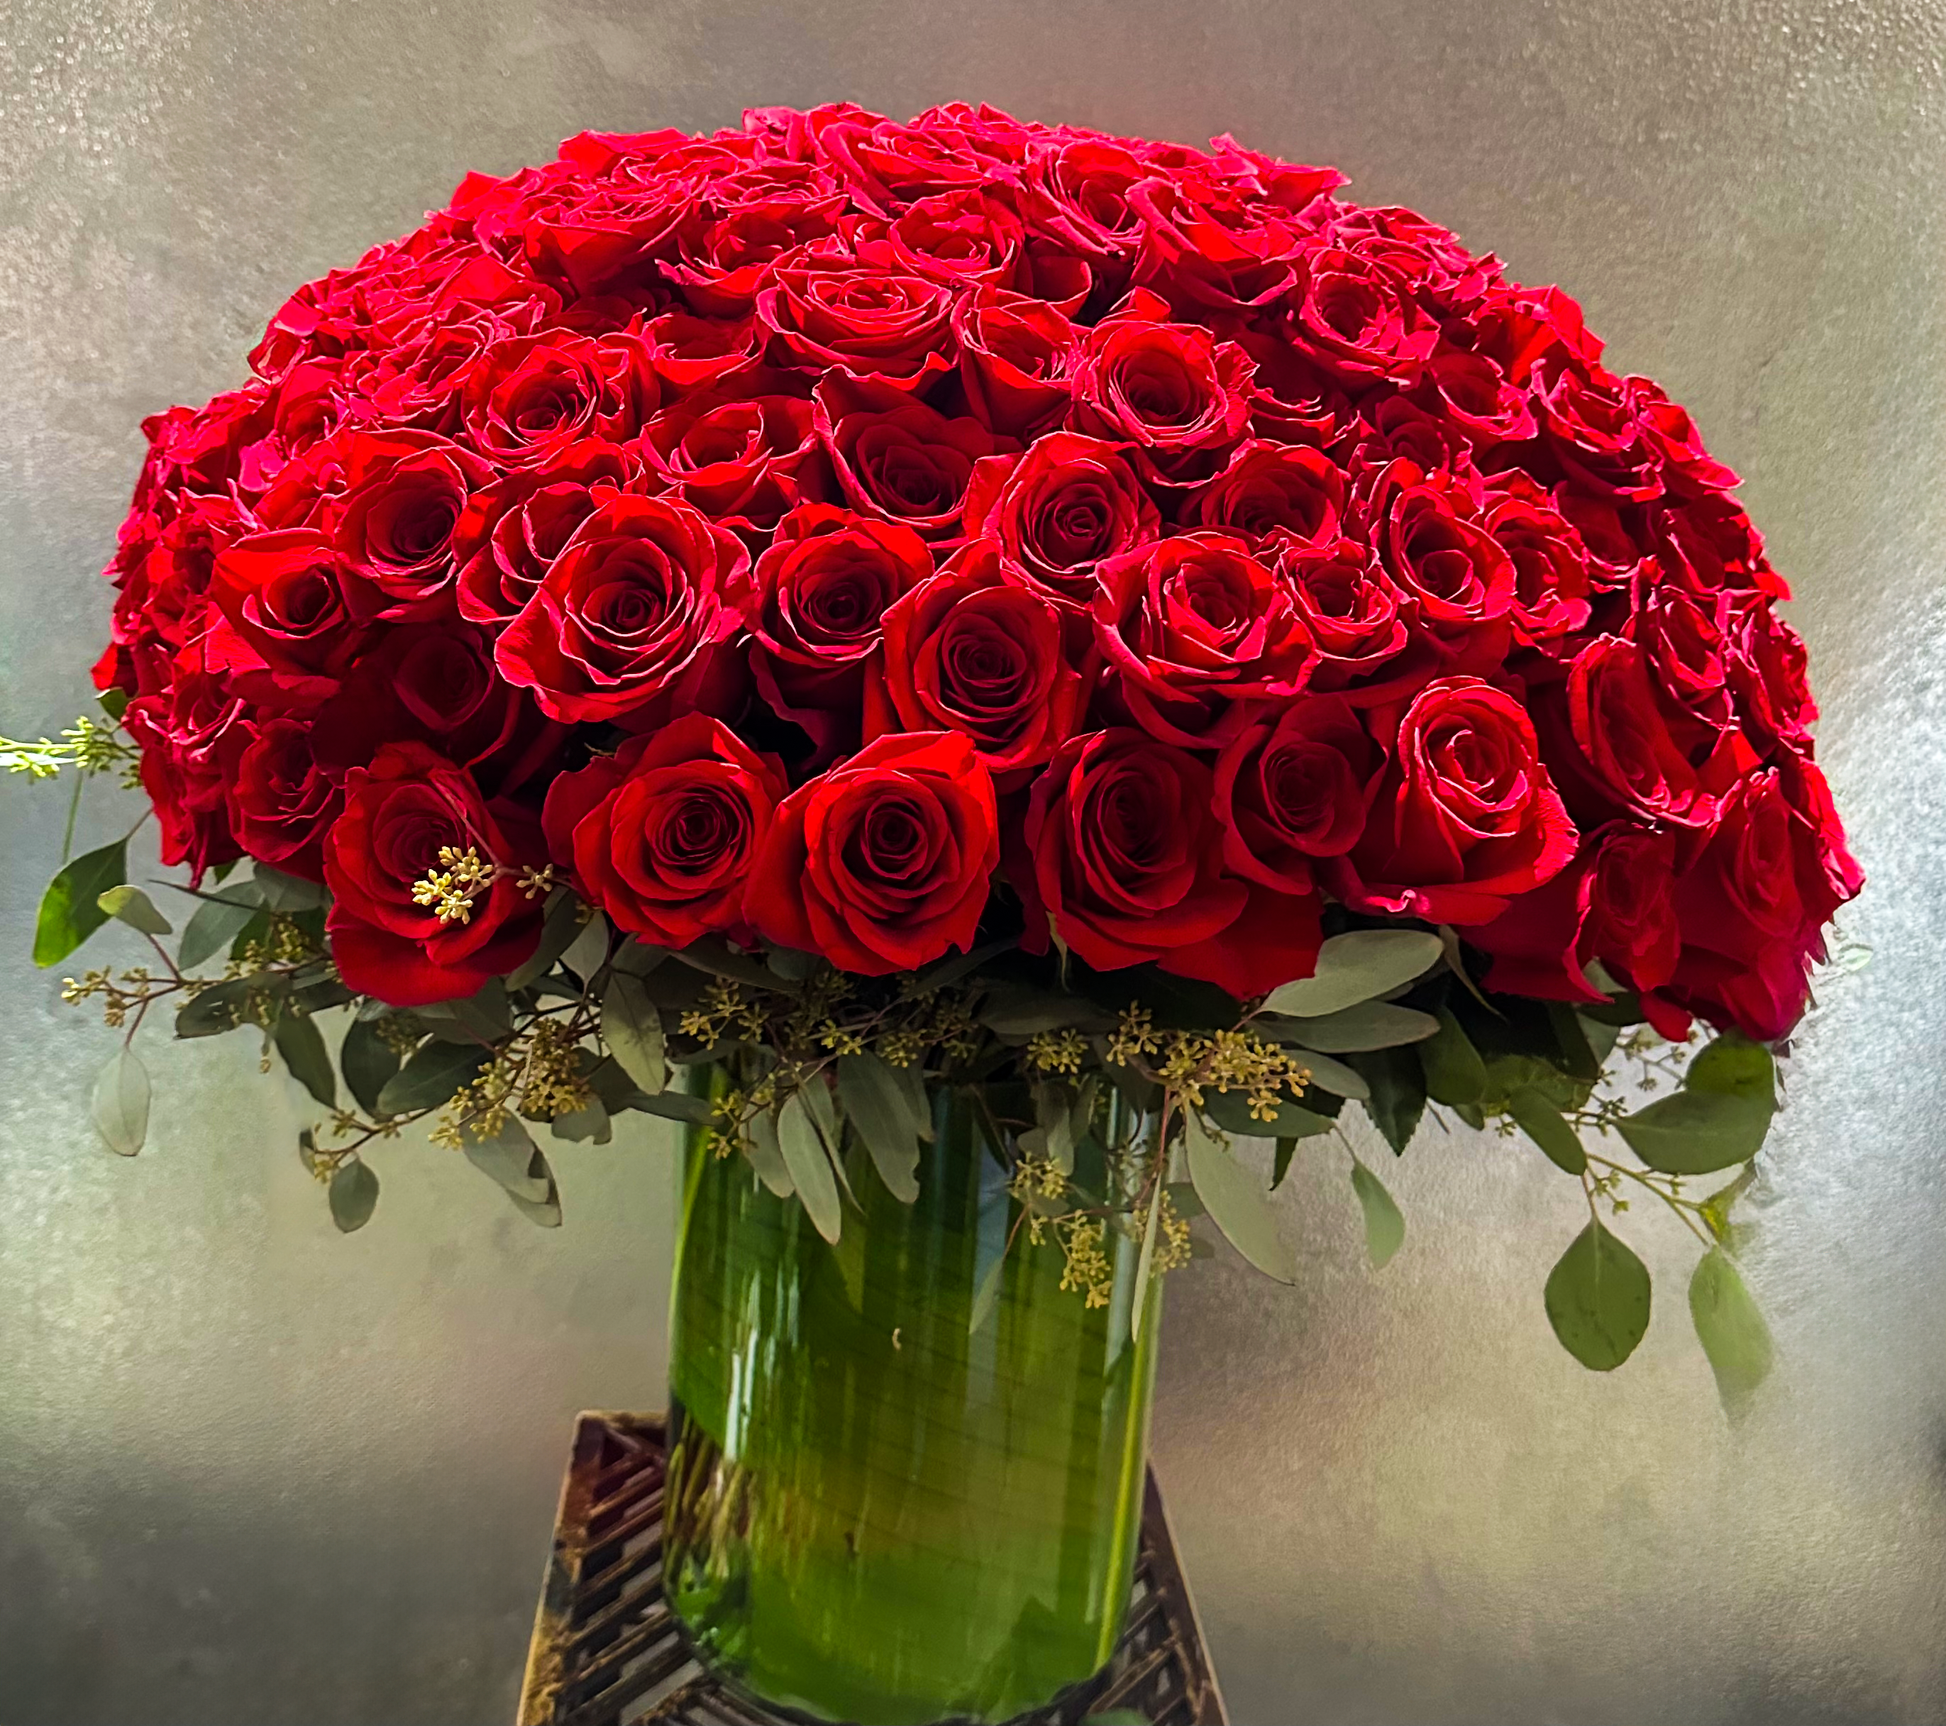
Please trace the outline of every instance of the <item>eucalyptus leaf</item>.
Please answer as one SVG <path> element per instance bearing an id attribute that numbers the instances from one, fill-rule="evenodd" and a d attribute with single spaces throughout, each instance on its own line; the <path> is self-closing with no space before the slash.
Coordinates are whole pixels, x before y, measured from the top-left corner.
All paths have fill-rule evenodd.
<path id="1" fill-rule="evenodd" d="M 339 1063 L 349 1090 L 361 1109 L 370 1116 L 379 1114 L 378 1099 L 384 1085 L 399 1071 L 401 1060 L 399 1053 L 384 1041 L 376 1021 L 355 1019 L 347 1029 L 339 1051 Z"/>
<path id="2" fill-rule="evenodd" d="M 1682 1078 L 1685 1089 L 1732 1096 L 1774 1107 L 1776 1092 L 1775 1063 L 1769 1048 L 1733 1031 L 1716 1037 L 1692 1058 Z"/>
<path id="3" fill-rule="evenodd" d="M 1363 1101 L 1371 1094 L 1365 1078 L 1349 1066 L 1307 1048 L 1303 1053 L 1301 1064 L 1310 1071 L 1310 1084 L 1337 1097 Z"/>
<path id="4" fill-rule="evenodd" d="M 1034 1147 L 1035 1153 L 1045 1157 L 1066 1175 L 1073 1174 L 1076 1143 L 1073 1128 L 1072 1105 L 1063 1087 L 1051 1081 L 1042 1081 L 1033 1090 L 1039 1136 Z"/>
<path id="5" fill-rule="evenodd" d="M 1515 1091 L 1508 1100 L 1507 1111 L 1526 1134 L 1555 1164 L 1569 1174 L 1579 1176 L 1587 1167 L 1586 1152 L 1574 1128 L 1543 1092 L 1531 1087 L 1524 1087 Z"/>
<path id="6" fill-rule="evenodd" d="M 1328 938 L 1320 947 L 1313 976 L 1277 988 L 1264 1005 L 1272 1013 L 1309 1018 L 1325 1016 L 1384 995 L 1416 979 L 1440 961 L 1444 953 L 1439 935 L 1430 931 L 1395 929 L 1354 931 Z"/>
<path id="7" fill-rule="evenodd" d="M 1226 1132 L 1248 1137 L 1296 1139 L 1320 1135 L 1331 1130 L 1332 1120 L 1287 1100 L 1280 1100 L 1271 1119 L 1267 1121 L 1258 1118 L 1252 1113 L 1249 1095 L 1244 1091 L 1233 1089 L 1227 1092 L 1205 1091 L 1201 1111 L 1209 1122 Z"/>
<path id="8" fill-rule="evenodd" d="M 1438 1033 L 1440 1023 L 1432 1015 L 1380 1001 L 1368 1001 L 1311 1019 L 1262 1021 L 1262 1028 L 1278 1040 L 1329 1055 L 1396 1047 L 1421 1041 Z"/>
<path id="9" fill-rule="evenodd" d="M 1404 1218 L 1393 1198 L 1378 1177 L 1358 1159 L 1353 1158 L 1351 1180 L 1363 1214 L 1369 1260 L 1374 1269 L 1382 1269 L 1397 1252 L 1403 1241 L 1405 1230 Z"/>
<path id="10" fill-rule="evenodd" d="M 764 962 L 768 969 L 784 982 L 793 986 L 805 983 L 823 961 L 817 954 L 781 946 L 772 946 L 764 953 Z"/>
<path id="11" fill-rule="evenodd" d="M 1720 1091 L 1686 1089 L 1663 1097 L 1615 1123 L 1618 1131 L 1643 1163 L 1658 1172 L 1680 1175 L 1702 1175 L 1745 1162 L 1759 1152 L 1773 1113 L 1772 1102 Z"/>
<path id="12" fill-rule="evenodd" d="M 1746 1287 L 1734 1261 L 1719 1247 L 1712 1247 L 1699 1262 L 1689 1284 L 1688 1299 L 1695 1330 L 1713 1369 L 1722 1403 L 1733 1417 L 1741 1415 L 1753 1393 L 1768 1375 L 1774 1360 L 1774 1346 L 1767 1324 Z"/>
<path id="13" fill-rule="evenodd" d="M 440 1004 L 440 1008 L 463 1036 L 479 1043 L 492 1043 L 510 1035 L 513 1029 L 511 1008 L 506 987 L 500 979 L 490 979 L 474 994 Z"/>
<path id="14" fill-rule="evenodd" d="M 839 1057 L 837 1064 L 838 1086 L 845 1113 L 864 1144 L 886 1188 L 902 1203 L 912 1204 L 920 1194 L 916 1174 L 920 1148 L 903 1094 L 886 1061 L 868 1051 Z"/>
<path id="15" fill-rule="evenodd" d="M 100 1136 L 109 1149 L 127 1158 L 138 1154 L 145 1141 L 151 1098 L 151 1082 L 145 1066 L 126 1044 L 113 1055 L 100 1072 L 93 1092 L 92 1119 Z"/>
<path id="16" fill-rule="evenodd" d="M 239 977 L 214 984 L 197 992 L 177 1013 L 174 1024 L 176 1038 L 185 1039 L 226 1033 L 249 1021 L 250 997 L 253 989 L 262 985 L 259 978 Z"/>
<path id="17" fill-rule="evenodd" d="M 282 872 L 263 862 L 257 862 L 253 870 L 254 881 L 261 894 L 263 905 L 271 911 L 288 915 L 322 908 L 326 903 L 327 896 L 323 885 Z"/>
<path id="18" fill-rule="evenodd" d="M 672 956 L 694 969 L 775 993 L 792 993 L 798 987 L 770 969 L 759 957 L 744 953 L 732 947 L 722 937 L 710 936 L 675 951 Z"/>
<path id="19" fill-rule="evenodd" d="M 328 1200 L 333 1221 L 341 1232 L 349 1233 L 363 1227 L 373 1215 L 379 1195 L 379 1181 L 374 1171 L 360 1159 L 354 1158 L 339 1166 L 332 1176 L 328 1188 Z"/>
<path id="20" fill-rule="evenodd" d="M 36 966 L 47 967 L 65 959 L 110 918 L 99 902 L 100 895 L 126 879 L 126 842 L 125 838 L 71 860 L 51 880 L 40 901 L 32 955 Z"/>
<path id="21" fill-rule="evenodd" d="M 462 1136 L 464 1154 L 469 1162 L 486 1174 L 510 1194 L 534 1204 L 545 1204 L 549 1196 L 549 1180 L 545 1174 L 537 1176 L 531 1172 L 538 1150 L 525 1124 L 516 1116 L 508 1113 L 499 1131 L 491 1137 L 475 1142 Z"/>
<path id="22" fill-rule="evenodd" d="M 1484 1061 L 1452 1010 L 1443 1007 L 1436 1012 L 1437 1032 L 1416 1046 L 1430 1099 L 1446 1105 L 1476 1104 L 1485 1092 L 1487 1080 Z"/>
<path id="23" fill-rule="evenodd" d="M 1629 1247 L 1597 1221 L 1591 1221 L 1560 1258 L 1547 1279 L 1544 1296 L 1546 1312 L 1557 1337 L 1570 1354 L 1592 1371 L 1610 1371 L 1628 1359 L 1646 1332 L 1651 1312 L 1651 1277 L 1645 1265 Z"/>
<path id="24" fill-rule="evenodd" d="M 506 977 L 506 988 L 515 994 L 528 987 L 551 970 L 561 959 L 582 929 L 579 900 L 567 888 L 556 888 L 546 904 L 539 942 L 534 952 Z"/>
<path id="25" fill-rule="evenodd" d="M 798 1093 L 835 1162 L 839 1154 L 842 1138 L 836 1103 L 831 1085 L 821 1073 L 806 1081 Z"/>
<path id="26" fill-rule="evenodd" d="M 1296 1282 L 1298 1266 L 1294 1255 L 1281 1236 L 1269 1196 L 1261 1181 L 1210 1134 L 1193 1111 L 1183 1116 L 1188 1173 L 1211 1219 L 1247 1261 L 1276 1280 L 1287 1283 Z"/>
<path id="27" fill-rule="evenodd" d="M 905 1105 L 908 1121 L 917 1137 L 929 1142 L 935 1137 L 932 1102 L 927 1089 L 925 1071 L 916 1060 L 907 1066 L 888 1065 Z"/>
<path id="28" fill-rule="evenodd" d="M 600 911 L 595 911 L 578 928 L 562 953 L 561 963 L 586 985 L 606 961 L 610 942 L 610 929 L 606 918 Z"/>
<path id="29" fill-rule="evenodd" d="M 791 1198 L 796 1191 L 779 1146 L 776 1117 L 770 1111 L 759 1111 L 748 1124 L 747 1157 L 757 1177 L 772 1194 L 783 1199 Z"/>
<path id="30" fill-rule="evenodd" d="M 963 954 L 950 954 L 932 963 L 914 976 L 911 984 L 912 994 L 919 995 L 936 992 L 962 980 L 989 959 L 1013 948 L 1017 943 L 1010 938 L 983 945 Z"/>
<path id="31" fill-rule="evenodd" d="M 663 1023 L 640 978 L 614 971 L 604 996 L 601 1014 L 601 1035 L 615 1059 L 643 1094 L 656 1095 L 666 1088 L 668 1074 Z"/>
<path id="32" fill-rule="evenodd" d="M 464 1084 L 472 1080 L 492 1056 L 485 1047 L 432 1040 L 421 1046 L 381 1088 L 377 1101 L 380 1112 L 387 1115 L 415 1113 L 447 1103 Z"/>
<path id="33" fill-rule="evenodd" d="M 779 1148 L 800 1200 L 814 1225 L 827 1242 L 836 1243 L 841 1232 L 841 1208 L 831 1160 L 804 1101 L 802 1090 L 792 1093 L 777 1111 L 776 1124 Z"/>
<path id="34" fill-rule="evenodd" d="M 1275 1140 L 1272 1178 L 1270 1183 L 1272 1192 L 1280 1188 L 1286 1178 L 1299 1141 L 1296 1137 L 1281 1137 Z"/>
<path id="35" fill-rule="evenodd" d="M 535 1147 L 528 1168 L 529 1182 L 538 1182 L 544 1189 L 543 1197 L 536 1199 L 508 1188 L 503 1189 L 516 1210 L 537 1226 L 545 1228 L 558 1228 L 562 1222 L 562 1209 L 554 1176 L 542 1152 Z"/>
<path id="36" fill-rule="evenodd" d="M 110 916 L 145 934 L 161 936 L 173 933 L 173 926 L 141 888 L 126 883 L 111 888 L 97 896 L 97 905 Z"/>
<path id="37" fill-rule="evenodd" d="M 201 900 L 185 926 L 179 946 L 177 965 L 184 971 L 191 971 L 226 949 L 261 907 L 261 893 L 253 882 L 239 882 Z"/>
<path id="38" fill-rule="evenodd" d="M 631 1105 L 640 1111 L 691 1124 L 707 1123 L 712 1117 L 713 1109 L 708 1099 L 676 1091 L 665 1091 L 659 1094 L 638 1096 Z"/>
<path id="39" fill-rule="evenodd" d="M 286 1067 L 322 1107 L 336 1107 L 336 1080 L 330 1056 L 315 1020 L 306 1015 L 286 1014 L 279 1017 L 272 1030 L 272 1038 Z"/>
<path id="40" fill-rule="evenodd" d="M 999 1036 L 1025 1039 L 1041 1033 L 1071 1028 L 1087 1032 L 1104 1032 L 1113 1029 L 1115 1020 L 1101 1008 L 1082 997 L 1012 988 L 994 990 L 978 1015 L 980 1021 Z"/>
<path id="41" fill-rule="evenodd" d="M 610 1143 L 612 1137 L 611 1116 L 599 1096 L 592 1095 L 581 1108 L 554 1117 L 550 1124 L 550 1131 L 558 1138 L 572 1142 Z"/>

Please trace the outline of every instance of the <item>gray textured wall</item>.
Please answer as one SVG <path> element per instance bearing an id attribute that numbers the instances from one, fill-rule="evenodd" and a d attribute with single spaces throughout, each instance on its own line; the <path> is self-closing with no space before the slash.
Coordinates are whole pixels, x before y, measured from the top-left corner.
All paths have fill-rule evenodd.
<path id="1" fill-rule="evenodd" d="M 1341 164 L 1362 199 L 1412 203 L 1582 299 L 1620 369 L 1648 371 L 1694 408 L 1792 579 L 1826 711 L 1821 747 L 1873 884 L 1847 925 L 1877 959 L 1835 987 L 1803 1035 L 1765 1186 L 1753 1277 L 1782 1345 L 1779 1381 L 1743 1429 L 1726 1429 L 1681 1307 L 1684 1244 L 1655 1217 L 1634 1229 L 1663 1280 L 1657 1320 L 1639 1356 L 1611 1379 L 1582 1374 L 1547 1335 L 1538 1291 L 1579 1204 L 1536 1154 L 1434 1132 L 1396 1173 L 1409 1244 L 1382 1278 L 1365 1273 L 1342 1168 L 1303 1166 L 1286 1197 L 1307 1277 L 1283 1292 L 1218 1263 L 1172 1288 L 1155 1446 L 1217 1659 L 1239 1721 L 1924 1722 L 1946 1718 L 1946 1309 L 1941 1187 L 1946 617 L 1942 496 L 1942 12 L 1935 0 L 1072 0 L 1068 5 L 447 0 L 3 0 L 0 55 L 0 730 L 59 725 L 79 708 L 107 609 L 97 577 L 137 465 L 139 416 L 236 383 L 246 347 L 290 286 L 413 224 L 470 166 L 509 171 L 580 127 L 719 126 L 747 103 L 852 98 L 898 116 L 954 96 L 1158 137 L 1234 132 L 1267 151 Z M 0 1093 L 0 1722 L 487 1722 L 509 1718 L 571 1411 L 657 1401 L 663 1353 L 669 1147 L 648 1133 L 557 1154 L 569 1227 L 533 1232 L 475 1175 L 421 1144 L 392 1152 L 377 1222 L 342 1241 L 292 1155 L 290 1101 L 239 1046 L 154 1047 L 159 1128 L 133 1166 L 94 1146 L 84 1096 L 107 1041 L 23 960 L 34 895 L 59 855 L 59 793 L 0 785 Z"/>

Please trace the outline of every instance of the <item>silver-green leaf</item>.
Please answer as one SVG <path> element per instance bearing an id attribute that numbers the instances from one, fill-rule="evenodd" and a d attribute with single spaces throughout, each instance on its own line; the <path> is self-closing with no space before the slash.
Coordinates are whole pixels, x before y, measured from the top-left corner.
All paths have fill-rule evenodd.
<path id="1" fill-rule="evenodd" d="M 1545 1310 L 1558 1339 L 1571 1355 L 1593 1371 L 1611 1371 L 1629 1358 L 1647 1330 L 1651 1311 L 1651 1278 L 1640 1257 L 1598 1221 L 1591 1221 L 1565 1252 L 1548 1277 L 1544 1292 Z"/>
<path id="2" fill-rule="evenodd" d="M 1212 1220 L 1247 1261 L 1278 1281 L 1295 1283 L 1298 1269 L 1295 1256 L 1282 1237 L 1266 1188 L 1258 1177 L 1248 1170 L 1212 1135 L 1193 1111 L 1183 1116 L 1188 1170 L 1197 1194 Z"/>
<path id="3" fill-rule="evenodd" d="M 332 1176 L 328 1188 L 329 1206 L 334 1223 L 341 1232 L 349 1233 L 363 1227 L 374 1213 L 379 1194 L 378 1176 L 360 1159 L 355 1158 L 339 1166 Z"/>
<path id="4" fill-rule="evenodd" d="M 499 1131 L 491 1137 L 476 1142 L 463 1137 L 463 1149 L 467 1160 L 486 1174 L 511 1195 L 533 1204 L 545 1205 L 549 1197 L 549 1180 L 544 1172 L 538 1175 L 532 1171 L 538 1149 L 525 1124 L 516 1116 L 508 1113 Z"/>
<path id="5" fill-rule="evenodd" d="M 1279 1040 L 1327 1054 L 1371 1051 L 1416 1043 L 1437 1034 L 1440 1022 L 1429 1014 L 1379 1001 L 1366 1001 L 1321 1016 L 1299 1020 L 1265 1021 L 1263 1028 Z"/>
<path id="6" fill-rule="evenodd" d="M 115 1053 L 99 1074 L 94 1091 L 92 1113 L 95 1127 L 107 1147 L 121 1156 L 135 1156 L 145 1141 L 152 1087 L 145 1066 L 126 1045 Z"/>
<path id="7" fill-rule="evenodd" d="M 1775 1348 L 1765 1320 L 1748 1291 L 1733 1260 L 1719 1247 L 1714 1247 L 1699 1261 L 1688 1288 L 1688 1300 L 1696 1333 L 1711 1364 L 1724 1407 L 1733 1417 L 1742 1414 L 1751 1396 L 1772 1369 Z"/>
<path id="8" fill-rule="evenodd" d="M 315 1020 L 309 1016 L 287 1013 L 276 1020 L 271 1036 L 286 1067 L 320 1105 L 330 1109 L 336 1106 L 336 1080 L 331 1059 Z"/>
<path id="9" fill-rule="evenodd" d="M 174 928 L 142 888 L 123 883 L 98 894 L 97 904 L 108 916 L 149 935 L 160 936 L 171 934 Z"/>
<path id="10" fill-rule="evenodd" d="M 562 954 L 562 963 L 586 984 L 606 961 L 610 936 L 609 925 L 604 915 L 596 910 L 578 930 Z"/>
<path id="11" fill-rule="evenodd" d="M 757 1177 L 768 1190 L 777 1197 L 787 1199 L 793 1196 L 795 1188 L 779 1146 L 776 1116 L 768 1111 L 759 1111 L 748 1123 L 747 1157 Z"/>
<path id="12" fill-rule="evenodd" d="M 836 1244 L 841 1230 L 841 1207 L 831 1161 L 821 1137 L 805 1105 L 803 1091 L 793 1092 L 780 1107 L 776 1118 L 777 1142 L 797 1193 L 814 1226 L 827 1241 Z"/>
<path id="13" fill-rule="evenodd" d="M 1405 1235 L 1405 1220 L 1395 1201 L 1378 1177 L 1360 1161 L 1353 1158 L 1351 1181 L 1363 1213 L 1369 1260 L 1375 1270 L 1383 1268 L 1399 1250 Z"/>
<path id="14" fill-rule="evenodd" d="M 1320 1017 L 1384 995 L 1416 979 L 1440 961 L 1444 953 L 1439 935 L 1428 930 L 1357 930 L 1329 938 L 1321 945 L 1312 977 L 1287 984 L 1273 992 L 1264 1006 L 1269 1012 L 1302 1017 Z"/>
<path id="15" fill-rule="evenodd" d="M 604 994 L 601 1018 L 601 1035 L 616 1060 L 642 1093 L 655 1096 L 666 1088 L 667 1076 L 664 1029 L 658 1010 L 639 978 L 615 971 Z"/>
<path id="16" fill-rule="evenodd" d="M 1522 1086 L 1508 1097 L 1507 1111 L 1525 1133 L 1564 1172 L 1579 1176 L 1587 1166 L 1586 1153 L 1574 1128 L 1551 1101 L 1535 1087 Z"/>
<path id="17" fill-rule="evenodd" d="M 902 1092 L 887 1063 L 877 1055 L 868 1051 L 840 1057 L 837 1063 L 838 1088 L 845 1112 L 889 1191 L 902 1203 L 914 1203 L 920 1193 L 916 1173 L 919 1156 L 919 1142 Z"/>
<path id="18" fill-rule="evenodd" d="M 201 901 L 185 926 L 179 946 L 178 965 L 183 971 L 192 971 L 228 947 L 262 906 L 261 892 L 253 882 L 240 882 L 224 887 Z"/>

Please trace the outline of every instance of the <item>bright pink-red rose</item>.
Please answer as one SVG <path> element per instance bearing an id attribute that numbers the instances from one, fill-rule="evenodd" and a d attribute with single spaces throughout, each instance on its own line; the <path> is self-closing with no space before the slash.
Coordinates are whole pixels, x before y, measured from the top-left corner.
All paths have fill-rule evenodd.
<path id="1" fill-rule="evenodd" d="M 1146 477 L 1165 485 L 1195 485 L 1220 470 L 1228 453 L 1243 437 L 1250 413 L 1249 386 L 1253 366 L 1246 352 L 1234 342 L 1219 341 L 1200 325 L 1166 323 L 1128 314 L 1103 320 L 1086 337 L 1074 369 L 1074 429 L 1133 445 Z"/>

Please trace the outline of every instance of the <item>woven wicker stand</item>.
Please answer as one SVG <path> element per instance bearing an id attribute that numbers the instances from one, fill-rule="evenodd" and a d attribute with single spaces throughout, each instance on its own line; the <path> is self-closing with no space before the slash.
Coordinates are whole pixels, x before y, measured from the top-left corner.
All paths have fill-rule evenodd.
<path id="1" fill-rule="evenodd" d="M 627 1726 L 666 1721 L 712 1726 L 778 1726 L 785 1718 L 728 1690 L 699 1669 L 663 1596 L 660 1573 L 665 1432 L 660 1416 L 589 1412 L 579 1417 L 530 1649 L 517 1726 Z M 1147 1483 L 1141 1540 L 1128 1625 L 1108 1669 L 1084 1692 L 1015 1726 L 1078 1726 L 1090 1715 L 1125 1709 L 1161 1726 L 1228 1726 L 1152 1474 Z"/>

